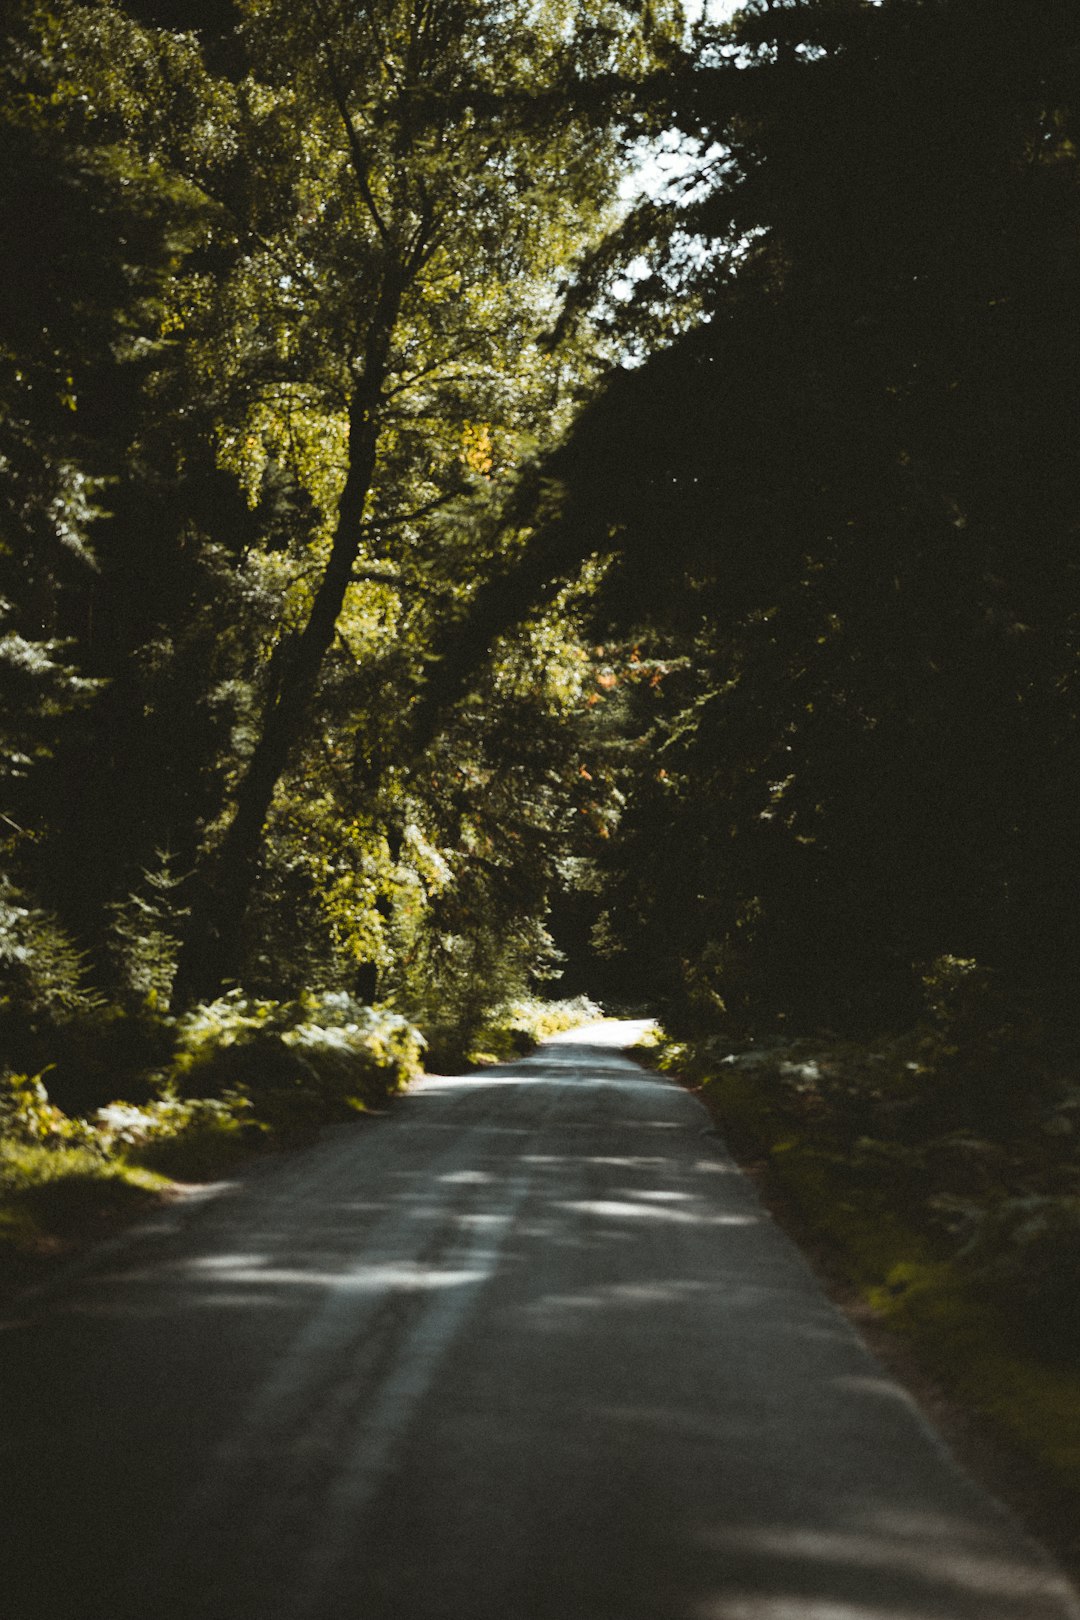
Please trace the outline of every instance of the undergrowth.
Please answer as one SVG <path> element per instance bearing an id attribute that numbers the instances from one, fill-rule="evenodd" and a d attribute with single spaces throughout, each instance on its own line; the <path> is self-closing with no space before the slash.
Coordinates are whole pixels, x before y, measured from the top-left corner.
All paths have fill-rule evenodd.
<path id="1" fill-rule="evenodd" d="M 287 1002 L 254 999 L 237 990 L 174 1019 L 159 1017 L 155 1050 L 166 1058 L 161 1067 L 141 1073 L 117 1100 L 69 1111 L 58 1106 L 49 1093 L 50 1074 L 0 1073 L 0 1275 L 19 1282 L 33 1263 L 67 1251 L 167 1198 L 174 1184 L 227 1177 L 252 1150 L 309 1138 L 324 1123 L 357 1117 L 399 1091 L 419 1072 L 424 1044 L 421 1033 L 394 1011 L 362 1005 L 344 993 L 308 994 Z M 99 1085 L 97 1056 L 84 1094 L 93 1100 Z M 65 1089 L 79 1094 L 77 1079 Z"/>
<path id="2" fill-rule="evenodd" d="M 581 996 L 552 1002 L 534 997 L 517 998 L 502 1004 L 489 1015 L 472 1042 L 469 1054 L 471 1062 L 504 1061 L 526 1054 L 541 1042 L 555 1035 L 603 1017 L 602 1010 L 586 996 Z"/>
<path id="3" fill-rule="evenodd" d="M 561 1000 L 525 996 L 508 999 L 489 1010 L 463 1041 L 457 1031 L 435 1027 L 431 1032 L 430 1067 L 443 1072 L 510 1061 L 526 1054 L 542 1041 L 554 1035 L 603 1017 L 602 1008 L 584 995 Z"/>
<path id="4" fill-rule="evenodd" d="M 651 1057 L 657 1065 L 694 1085 L 738 1156 L 764 1164 L 768 1186 L 799 1231 L 827 1253 L 890 1330 L 905 1340 L 940 1383 L 1048 1481 L 1057 1545 L 1074 1568 L 1080 1560 L 1080 1115 L 1080 1093 L 1067 1066 L 1050 1062 L 1044 1045 L 1026 1049 L 1026 1034 L 1006 1032 L 981 1092 L 977 1078 L 987 1042 L 958 1043 L 942 1017 L 900 1037 L 869 1044 L 829 1036 L 741 1045 L 716 1035 L 682 1045 L 662 1036 Z"/>

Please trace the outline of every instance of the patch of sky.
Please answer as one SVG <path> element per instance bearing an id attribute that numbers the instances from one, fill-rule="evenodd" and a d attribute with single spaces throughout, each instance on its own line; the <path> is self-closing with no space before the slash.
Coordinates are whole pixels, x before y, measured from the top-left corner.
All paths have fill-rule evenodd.
<path id="1" fill-rule="evenodd" d="M 657 137 L 642 139 L 638 144 L 635 160 L 620 185 L 621 200 L 627 211 L 647 200 L 657 204 L 690 202 L 707 187 L 709 176 L 725 155 L 719 145 L 703 147 L 701 142 L 676 130 L 669 130 Z M 688 0 L 685 9 L 688 37 L 692 39 L 698 29 L 708 29 L 727 22 L 742 8 L 745 0 Z M 706 40 L 699 37 L 697 45 L 705 60 L 712 60 L 715 48 Z M 628 267 L 627 275 L 638 280 L 646 269 Z"/>
<path id="2" fill-rule="evenodd" d="M 731 157 L 721 143 L 708 143 L 677 130 L 669 130 L 657 136 L 642 139 L 619 189 L 624 212 L 652 204 L 659 208 L 688 206 L 706 195 L 717 183 Z M 699 66 L 717 67 L 727 63 L 743 69 L 755 59 L 755 52 L 737 44 L 723 32 L 716 32 L 746 6 L 746 0 L 686 0 L 687 40 L 695 45 Z M 670 266 L 699 267 L 709 256 L 710 244 L 691 232 L 677 230 L 671 242 Z M 655 269 L 643 254 L 629 261 L 609 289 L 616 302 L 630 302 L 636 289 Z M 756 233 L 749 233 L 743 240 L 724 244 L 724 256 L 734 264 L 748 249 Z"/>

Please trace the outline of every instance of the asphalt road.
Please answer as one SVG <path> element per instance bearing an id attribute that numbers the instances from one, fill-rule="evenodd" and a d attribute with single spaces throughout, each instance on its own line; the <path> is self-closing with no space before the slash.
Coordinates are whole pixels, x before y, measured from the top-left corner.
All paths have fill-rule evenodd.
<path id="1" fill-rule="evenodd" d="M 613 1046 L 610 1028 L 549 1045 L 526 1061 L 472 1078 L 424 1080 L 380 1122 L 332 1131 L 313 1149 L 259 1168 L 232 1188 L 115 1246 L 63 1286 L 23 1302 L 0 1332 L 2 1620 L 543 1620 L 1080 1620 L 1080 1603 L 1006 1514 L 969 1481 L 831 1304 L 713 1135 L 700 1105 L 674 1085 L 641 1072 Z"/>

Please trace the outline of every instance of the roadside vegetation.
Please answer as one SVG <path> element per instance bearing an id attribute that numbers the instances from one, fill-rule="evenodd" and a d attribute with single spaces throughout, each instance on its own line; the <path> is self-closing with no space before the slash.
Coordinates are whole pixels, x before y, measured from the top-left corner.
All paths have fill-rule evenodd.
<path id="1" fill-rule="evenodd" d="M 161 1019 L 154 1031 L 165 1061 L 158 1070 L 128 1075 L 124 1098 L 95 1105 L 85 1095 L 81 1111 L 66 1112 L 50 1100 L 46 1076 L 5 1075 L 0 1082 L 0 1280 L 17 1281 L 175 1195 L 177 1184 L 227 1178 L 254 1152 L 306 1140 L 324 1124 L 361 1115 L 402 1089 L 420 1071 L 424 1042 L 419 1032 L 398 1014 L 357 1004 L 346 995 L 306 996 L 285 1005 L 233 992 L 174 1020 Z"/>
<path id="2" fill-rule="evenodd" d="M 742 1042 L 718 1035 L 682 1043 L 661 1035 L 642 1055 L 696 1090 L 736 1154 L 760 1178 L 763 1193 L 798 1240 L 870 1310 L 874 1321 L 908 1349 L 914 1361 L 1014 1464 L 1016 1472 L 1006 1478 L 999 1463 L 995 1483 L 1076 1571 L 1080 1566 L 1080 1158 L 1080 1095 L 1075 1052 L 1050 1050 L 1036 1032 L 988 1023 L 986 988 L 972 963 L 948 959 L 937 964 L 927 985 L 927 1015 L 908 1032 L 867 1042 L 830 1033 Z"/>

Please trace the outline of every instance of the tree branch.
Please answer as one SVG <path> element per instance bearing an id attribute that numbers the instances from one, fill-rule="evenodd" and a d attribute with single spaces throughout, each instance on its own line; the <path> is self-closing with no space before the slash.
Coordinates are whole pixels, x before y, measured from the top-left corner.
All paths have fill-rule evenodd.
<path id="1" fill-rule="evenodd" d="M 387 247 L 394 247 L 391 234 L 380 212 L 369 182 L 366 162 L 356 126 L 349 109 L 344 86 L 338 71 L 330 42 L 330 35 L 323 0 L 313 0 L 314 8 L 323 32 L 323 54 L 333 99 L 345 129 L 353 168 L 362 199 L 381 239 Z"/>
<path id="2" fill-rule="evenodd" d="M 369 521 L 364 526 L 365 532 L 379 532 L 419 520 L 469 492 L 468 485 L 462 484 L 453 488 L 413 511 L 396 517 Z"/>
<path id="3" fill-rule="evenodd" d="M 292 276 L 314 296 L 323 297 L 323 291 L 300 265 L 289 249 L 265 236 L 255 227 L 243 219 L 236 207 L 223 196 L 208 187 L 201 179 L 198 183 L 200 189 L 210 202 L 223 211 L 235 227 L 239 235 L 259 247 L 282 265 L 286 273 Z"/>
<path id="4" fill-rule="evenodd" d="M 478 340 L 467 344 L 462 344 L 443 357 L 409 376 L 390 388 L 383 390 L 383 400 L 389 400 L 415 386 L 426 378 L 433 376 L 477 348 L 480 344 Z M 465 380 L 466 374 L 460 375 L 452 380 Z"/>
<path id="5" fill-rule="evenodd" d="M 354 569 L 350 576 L 350 583 L 378 583 L 404 590 L 407 584 L 402 576 L 377 569 Z"/>

